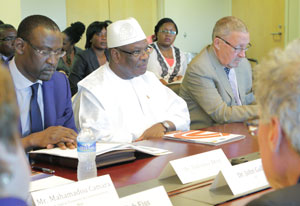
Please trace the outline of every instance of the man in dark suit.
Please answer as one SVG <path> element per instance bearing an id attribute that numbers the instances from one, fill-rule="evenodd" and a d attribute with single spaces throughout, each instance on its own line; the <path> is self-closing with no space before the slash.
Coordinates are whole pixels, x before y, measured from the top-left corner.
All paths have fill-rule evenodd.
<path id="1" fill-rule="evenodd" d="M 59 29 L 55 22 L 47 17 L 39 15 L 34 15 L 25 18 L 19 25 L 15 42 L 16 51 L 14 59 L 10 62 L 9 67 L 15 87 L 20 113 L 20 122 L 22 138 L 22 143 L 25 149 L 29 149 L 33 147 L 43 147 L 50 148 L 57 146 L 63 149 L 67 147 L 74 148 L 76 144 L 76 138 L 77 134 L 72 110 L 70 89 L 68 81 L 65 75 L 55 71 L 59 58 L 65 54 L 62 48 L 62 37 Z"/>
<path id="2" fill-rule="evenodd" d="M 271 54 L 269 59 L 265 60 L 262 64 L 255 68 L 255 78 L 254 89 L 259 107 L 260 111 L 260 118 L 258 135 L 258 139 L 263 166 L 265 173 L 270 184 L 276 191 L 267 194 L 249 203 L 248 206 L 253 206 L 270 205 L 274 206 L 295 205 L 300 205 L 300 125 L 300 47 L 300 40 L 297 40 L 288 45 L 284 51 L 278 49 Z"/>

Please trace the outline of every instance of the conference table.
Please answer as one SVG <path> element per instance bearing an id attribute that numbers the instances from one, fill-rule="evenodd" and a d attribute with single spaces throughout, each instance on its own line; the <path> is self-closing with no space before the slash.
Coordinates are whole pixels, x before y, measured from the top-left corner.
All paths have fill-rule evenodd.
<path id="1" fill-rule="evenodd" d="M 258 151 L 258 146 L 257 139 L 249 134 L 247 126 L 242 123 L 233 123 L 229 124 L 214 126 L 203 129 L 203 130 L 210 131 L 223 132 L 237 134 L 242 134 L 247 136 L 243 139 L 218 146 L 213 146 L 194 143 L 181 142 L 177 141 L 160 139 L 149 140 L 137 142 L 134 144 L 166 149 L 172 152 L 171 154 L 155 157 L 149 157 L 137 159 L 133 161 L 102 168 L 98 168 L 98 176 L 109 174 L 116 188 L 119 188 L 148 181 L 159 177 L 160 174 L 169 161 L 205 152 L 221 148 L 227 157 L 229 159 L 253 153 Z M 42 163 L 38 163 L 39 166 L 46 167 L 55 170 L 55 175 L 76 181 L 77 179 L 77 170 L 75 169 Z M 240 200 L 236 200 L 222 205 L 243 205 L 238 201 L 243 201 L 244 197 Z M 258 196 L 261 193 L 251 195 L 251 198 Z"/>

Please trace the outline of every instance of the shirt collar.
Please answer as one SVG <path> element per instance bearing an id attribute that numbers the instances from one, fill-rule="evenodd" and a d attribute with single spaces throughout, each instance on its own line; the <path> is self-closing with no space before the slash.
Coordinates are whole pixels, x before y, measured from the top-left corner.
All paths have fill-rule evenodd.
<path id="1" fill-rule="evenodd" d="M 12 61 L 10 61 L 9 66 L 11 74 L 12 77 L 14 82 L 15 88 L 19 90 L 27 88 L 36 83 L 38 83 L 42 84 L 42 81 L 40 80 L 35 81 L 37 82 L 32 82 L 23 75 L 18 69 L 15 63 L 15 59 L 14 57 Z"/>
<path id="2" fill-rule="evenodd" d="M 5 61 L 9 60 L 9 57 L 7 57 L 3 55 L 2 54 L 2 59 Z"/>

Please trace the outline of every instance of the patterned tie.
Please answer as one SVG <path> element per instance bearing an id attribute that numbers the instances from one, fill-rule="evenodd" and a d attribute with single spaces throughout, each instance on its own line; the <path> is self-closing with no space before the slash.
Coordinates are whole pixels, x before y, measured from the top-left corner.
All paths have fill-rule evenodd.
<path id="1" fill-rule="evenodd" d="M 226 75 L 227 73 L 227 78 L 229 78 L 229 75 L 230 69 L 226 67 L 224 68 Z"/>
<path id="2" fill-rule="evenodd" d="M 231 74 L 230 73 L 230 69 L 226 67 L 225 66 L 224 70 L 227 75 L 227 77 L 231 86 L 235 101 L 237 105 L 242 105 L 241 101 L 239 97 L 238 87 L 237 87 L 235 79 L 235 77 L 236 79 L 235 74 L 233 70 Z"/>
<path id="3" fill-rule="evenodd" d="M 33 133 L 38 132 L 43 130 L 43 128 L 41 114 L 39 106 L 37 100 L 38 93 L 39 83 L 36 83 L 31 86 L 32 90 L 32 95 L 30 105 L 30 111 L 31 129 L 31 133 Z"/>

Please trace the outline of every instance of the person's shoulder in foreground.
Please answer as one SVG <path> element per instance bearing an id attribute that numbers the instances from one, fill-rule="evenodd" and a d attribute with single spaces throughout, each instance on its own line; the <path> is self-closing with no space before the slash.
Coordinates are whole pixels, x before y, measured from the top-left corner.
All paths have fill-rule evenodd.
<path id="1" fill-rule="evenodd" d="M 0 154 L 1 152 L 0 161 L 0 206 L 26 206 L 26 201 L 29 195 L 29 191 L 30 171 L 27 158 L 21 144 L 18 129 L 19 118 L 18 113 L 18 108 L 13 85 L 10 75 L 7 69 L 0 64 L 0 134 Z"/>
<path id="2" fill-rule="evenodd" d="M 211 126 L 215 124 L 222 124 L 234 122 L 242 122 L 250 118 L 257 116 L 257 106 L 253 104 L 254 100 L 254 96 L 252 92 L 252 74 L 251 67 L 245 56 L 245 52 L 251 46 L 250 42 L 249 33 L 246 26 L 242 21 L 235 17 L 231 16 L 219 19 L 214 27 L 212 38 L 212 44 L 204 48 L 192 61 L 189 65 L 180 88 L 180 96 L 184 98 L 188 105 L 191 118 L 191 129 L 198 129 Z"/>
<path id="3" fill-rule="evenodd" d="M 247 204 L 252 206 L 256 205 L 260 206 L 275 205 L 300 205 L 300 135 L 300 118 L 300 83 L 300 40 L 298 39 L 289 44 L 285 50 L 277 49 L 270 54 L 269 58 L 264 60 L 262 63 L 255 67 L 254 80 L 255 78 L 254 86 L 256 93 L 256 99 L 259 106 L 260 113 L 260 117 L 258 135 L 258 140 L 263 167 L 266 176 L 270 184 L 275 191 L 262 196 L 262 197 Z"/>
<path id="4" fill-rule="evenodd" d="M 300 184 L 296 184 L 298 185 L 295 185 L 280 189 L 277 190 L 264 195 L 259 198 L 252 201 L 247 204 L 247 206 L 299 206 L 300 204 L 300 197 L 299 193 L 300 189 Z"/>

